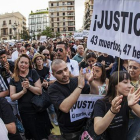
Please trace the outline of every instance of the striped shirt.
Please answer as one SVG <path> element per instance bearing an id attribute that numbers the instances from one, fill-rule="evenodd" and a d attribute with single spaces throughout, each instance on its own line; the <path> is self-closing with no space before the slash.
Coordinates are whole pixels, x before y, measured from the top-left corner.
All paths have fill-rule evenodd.
<path id="1" fill-rule="evenodd" d="M 5 83 L 1 75 L 0 76 L 0 92 L 2 92 L 8 90 L 8 88 Z"/>

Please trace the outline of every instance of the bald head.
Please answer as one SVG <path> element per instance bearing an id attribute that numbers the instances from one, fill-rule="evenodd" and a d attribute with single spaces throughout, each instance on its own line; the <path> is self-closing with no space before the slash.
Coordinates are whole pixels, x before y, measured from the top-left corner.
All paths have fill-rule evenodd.
<path id="1" fill-rule="evenodd" d="M 66 62 L 61 59 L 56 59 L 52 61 L 51 66 L 52 72 L 56 71 L 55 70 L 55 66 L 61 64 L 61 63 L 65 63 Z"/>

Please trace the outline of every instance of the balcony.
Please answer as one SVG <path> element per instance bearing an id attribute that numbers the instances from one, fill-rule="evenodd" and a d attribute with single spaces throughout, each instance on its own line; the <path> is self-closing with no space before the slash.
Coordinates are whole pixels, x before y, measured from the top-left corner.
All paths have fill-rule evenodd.
<path id="1" fill-rule="evenodd" d="M 47 23 L 47 21 L 43 21 L 43 23 Z"/>
<path id="2" fill-rule="evenodd" d="M 2 24 L 2 27 L 7 27 L 7 26 L 6 22 L 5 24 Z"/>
<path id="3" fill-rule="evenodd" d="M 29 24 L 34 25 L 37 23 L 33 22 Z"/>
<path id="4" fill-rule="evenodd" d="M 67 8 L 67 11 L 74 11 L 74 8 Z"/>
<path id="5" fill-rule="evenodd" d="M 68 6 L 74 6 L 74 3 L 67 3 Z"/>
<path id="6" fill-rule="evenodd" d="M 41 24 L 41 21 L 37 21 L 37 24 Z"/>
<path id="7" fill-rule="evenodd" d="M 2 33 L 1 36 L 3 37 L 8 36 L 8 33 L 4 33 L 6 34 Z"/>

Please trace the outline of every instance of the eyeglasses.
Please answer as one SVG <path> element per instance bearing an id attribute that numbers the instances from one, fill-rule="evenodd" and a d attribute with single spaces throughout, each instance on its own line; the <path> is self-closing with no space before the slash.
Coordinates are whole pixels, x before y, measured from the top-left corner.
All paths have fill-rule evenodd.
<path id="1" fill-rule="evenodd" d="M 55 49 L 55 52 L 59 52 L 57 51 L 63 52 L 63 49 L 62 48 L 59 48 Z"/>
<path id="2" fill-rule="evenodd" d="M 51 54 L 42 54 L 45 56 L 49 56 Z"/>
<path id="3" fill-rule="evenodd" d="M 128 66 L 129 69 L 131 69 L 135 70 L 140 69 L 138 67 L 134 66 Z"/>
<path id="4" fill-rule="evenodd" d="M 99 62 L 98 62 L 94 64 L 94 66 L 103 67 L 103 65 Z"/>

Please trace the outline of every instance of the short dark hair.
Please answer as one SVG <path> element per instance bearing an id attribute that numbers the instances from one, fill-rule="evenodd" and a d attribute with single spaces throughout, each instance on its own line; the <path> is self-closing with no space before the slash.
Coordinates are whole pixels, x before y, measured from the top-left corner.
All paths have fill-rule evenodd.
<path id="1" fill-rule="evenodd" d="M 60 42 L 58 42 L 57 45 L 61 45 L 60 44 L 64 45 L 65 49 L 67 50 L 68 49 L 68 45 L 62 41 Z"/>
<path id="2" fill-rule="evenodd" d="M 45 46 L 41 46 L 40 45 L 39 50 L 40 55 L 45 48 Z"/>
<path id="3" fill-rule="evenodd" d="M 21 43 L 22 45 L 22 42 L 20 41 L 15 42 L 18 43 L 16 44 Z"/>
<path id="4" fill-rule="evenodd" d="M 23 46 L 26 48 L 31 45 L 27 43 Z"/>
<path id="5" fill-rule="evenodd" d="M 4 49 L 0 49 L 0 55 L 6 54 L 6 50 Z"/>

